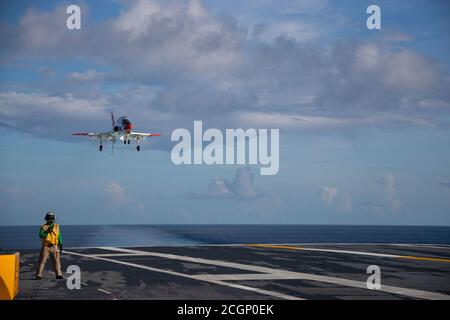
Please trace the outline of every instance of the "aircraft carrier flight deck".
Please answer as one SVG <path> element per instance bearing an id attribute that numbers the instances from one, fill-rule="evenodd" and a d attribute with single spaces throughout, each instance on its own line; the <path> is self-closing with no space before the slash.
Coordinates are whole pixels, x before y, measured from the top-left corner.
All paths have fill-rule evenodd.
<path id="1" fill-rule="evenodd" d="M 67 280 L 56 280 L 48 260 L 43 280 L 34 280 L 39 250 L 21 250 L 20 287 L 17 299 L 84 299 L 88 300 L 167 299 L 259 300 L 274 299 L 299 300 L 310 299 L 403 299 L 450 300 L 450 246 L 438 245 L 372 244 L 242 244 L 235 245 L 178 246 L 164 247 L 120 247 L 68 248 L 60 255 L 63 272 L 71 265 L 78 265 L 81 271 L 81 288 L 69 290 L 67 286 Z M 380 286 L 369 288 L 368 279 L 371 275 L 368 271 L 369 266 L 380 267 Z M 71 277 L 66 272 L 64 278 Z"/>

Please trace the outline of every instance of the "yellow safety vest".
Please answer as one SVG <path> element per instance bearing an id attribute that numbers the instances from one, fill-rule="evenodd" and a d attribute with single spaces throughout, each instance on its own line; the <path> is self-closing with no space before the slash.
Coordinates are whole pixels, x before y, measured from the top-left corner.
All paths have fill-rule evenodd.
<path id="1" fill-rule="evenodd" d="M 51 233 L 48 233 L 46 237 L 42 239 L 43 243 L 43 245 L 47 246 L 48 245 L 56 245 L 58 244 L 59 232 L 59 226 L 58 224 L 54 224 L 53 227 L 53 229 Z M 45 224 L 41 226 L 45 231 L 44 226 L 49 226 Z"/>

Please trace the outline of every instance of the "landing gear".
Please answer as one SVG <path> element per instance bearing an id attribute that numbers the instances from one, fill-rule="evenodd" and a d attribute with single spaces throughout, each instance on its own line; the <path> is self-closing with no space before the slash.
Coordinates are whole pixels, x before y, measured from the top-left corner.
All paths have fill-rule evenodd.
<path id="1" fill-rule="evenodd" d="M 112 139 L 112 145 L 111 154 L 112 156 L 114 154 L 114 150 L 116 139 L 114 139 L 116 138 Z"/>
<path id="2" fill-rule="evenodd" d="M 124 141 L 124 145 L 126 145 L 127 141 L 125 139 Z"/>
<path id="3" fill-rule="evenodd" d="M 137 151 L 140 151 L 140 145 L 139 145 L 136 147 Z"/>
<path id="4" fill-rule="evenodd" d="M 131 142 L 130 139 L 129 141 L 128 139 L 128 146 Z"/>
<path id="5" fill-rule="evenodd" d="M 99 151 L 102 151 L 103 147 L 103 145 L 100 145 L 99 147 Z"/>

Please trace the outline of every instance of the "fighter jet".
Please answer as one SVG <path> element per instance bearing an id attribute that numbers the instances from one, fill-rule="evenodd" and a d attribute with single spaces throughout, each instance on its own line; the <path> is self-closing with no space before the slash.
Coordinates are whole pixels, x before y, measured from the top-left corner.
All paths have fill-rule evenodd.
<path id="1" fill-rule="evenodd" d="M 155 133 L 143 133 L 133 132 L 134 125 L 130 122 L 126 116 L 122 116 L 115 121 L 113 112 L 111 112 L 112 130 L 108 132 L 80 132 L 74 133 L 71 135 L 82 136 L 86 136 L 99 139 L 100 142 L 99 147 L 99 151 L 103 151 L 103 140 L 112 140 L 112 153 L 113 151 L 116 140 L 121 140 L 125 144 L 130 144 L 131 140 L 135 140 L 137 144 L 136 149 L 138 151 L 140 151 L 140 141 L 148 137 L 161 136 L 161 134 Z"/>

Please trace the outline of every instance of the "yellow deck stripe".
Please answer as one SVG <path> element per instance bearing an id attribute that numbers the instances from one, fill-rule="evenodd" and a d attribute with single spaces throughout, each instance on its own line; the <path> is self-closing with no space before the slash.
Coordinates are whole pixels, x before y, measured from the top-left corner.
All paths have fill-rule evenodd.
<path id="1" fill-rule="evenodd" d="M 297 246 L 276 245 L 262 244 L 245 244 L 245 246 L 254 247 L 268 248 L 279 249 L 285 249 L 298 251 L 301 250 L 308 250 L 308 248 L 304 248 Z M 407 256 L 393 255 L 394 257 L 392 258 L 408 259 L 413 260 L 430 261 L 441 262 L 450 263 L 450 259 L 440 258 L 427 257 L 411 256 Z"/>
<path id="2" fill-rule="evenodd" d="M 434 261 L 439 262 L 443 262 L 450 263 L 450 259 L 440 258 L 427 257 L 409 256 L 399 256 L 399 258 L 406 259 L 417 260 Z"/>

